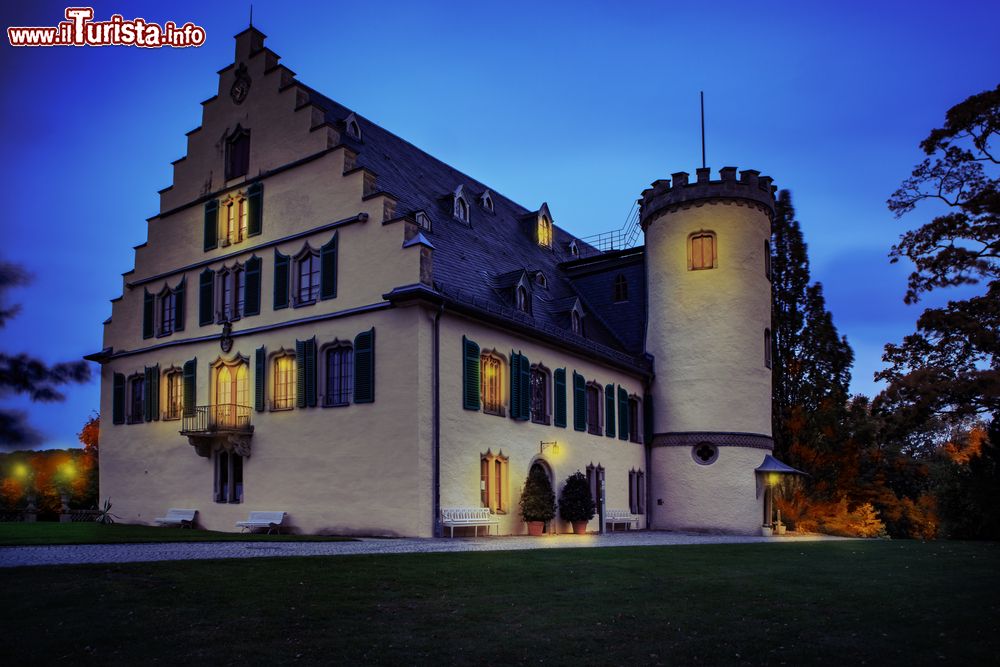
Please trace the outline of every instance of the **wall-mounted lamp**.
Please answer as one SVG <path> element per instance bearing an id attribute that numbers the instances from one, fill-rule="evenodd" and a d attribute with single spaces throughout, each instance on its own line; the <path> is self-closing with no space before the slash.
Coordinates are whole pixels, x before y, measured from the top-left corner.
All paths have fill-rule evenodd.
<path id="1" fill-rule="evenodd" d="M 552 447 L 553 453 L 558 455 L 559 451 L 559 446 L 557 441 L 552 441 L 548 442 L 544 441 L 540 441 L 540 454 L 544 454 L 545 449 L 548 447 Z"/>

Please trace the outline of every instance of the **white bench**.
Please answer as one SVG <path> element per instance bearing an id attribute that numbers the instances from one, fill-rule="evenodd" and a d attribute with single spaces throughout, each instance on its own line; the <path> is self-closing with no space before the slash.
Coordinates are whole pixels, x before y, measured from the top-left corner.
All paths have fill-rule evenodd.
<path id="1" fill-rule="evenodd" d="M 155 523 L 163 525 L 176 526 L 192 528 L 194 523 L 195 517 L 197 513 L 197 509 L 185 509 L 169 508 L 165 517 L 159 517 L 154 519 Z"/>
<path id="2" fill-rule="evenodd" d="M 252 532 L 256 529 L 262 529 L 266 528 L 269 535 L 274 529 L 279 532 L 286 516 L 285 511 L 254 511 L 249 513 L 248 520 L 237 522 L 236 525 L 244 531 Z"/>
<path id="3" fill-rule="evenodd" d="M 610 524 L 614 533 L 614 525 L 624 523 L 627 530 L 634 524 L 638 529 L 639 517 L 628 510 L 620 509 L 606 509 L 604 519 L 606 524 Z"/>
<path id="4" fill-rule="evenodd" d="M 476 536 L 478 536 L 478 526 L 486 526 L 488 536 L 490 526 L 496 526 L 498 531 L 499 521 L 489 508 L 441 508 L 441 521 L 443 526 L 450 528 L 452 538 L 454 534 L 454 527 L 474 527 Z"/>

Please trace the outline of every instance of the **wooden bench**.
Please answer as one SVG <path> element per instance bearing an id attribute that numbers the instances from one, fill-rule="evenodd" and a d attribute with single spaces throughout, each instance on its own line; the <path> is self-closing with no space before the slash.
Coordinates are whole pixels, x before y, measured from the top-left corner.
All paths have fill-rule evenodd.
<path id="1" fill-rule="evenodd" d="M 628 510 L 620 509 L 606 509 L 604 519 L 606 524 L 610 524 L 613 532 L 615 524 L 625 524 L 627 530 L 634 524 L 638 529 L 639 517 Z"/>
<path id="2" fill-rule="evenodd" d="M 280 534 L 280 530 L 287 513 L 283 511 L 254 511 L 249 513 L 248 520 L 235 523 L 243 531 L 247 531 L 252 532 L 257 529 L 266 529 L 269 535 L 273 530 L 277 530 Z"/>
<path id="3" fill-rule="evenodd" d="M 450 528 L 452 538 L 454 534 L 454 527 L 474 527 L 476 536 L 478 536 L 478 526 L 486 526 L 488 536 L 490 526 L 499 527 L 499 521 L 489 508 L 441 508 L 441 521 L 443 526 Z"/>
<path id="4" fill-rule="evenodd" d="M 157 524 L 192 528 L 194 523 L 195 517 L 197 513 L 197 509 L 184 509 L 170 508 L 165 517 L 158 517 L 153 520 Z"/>

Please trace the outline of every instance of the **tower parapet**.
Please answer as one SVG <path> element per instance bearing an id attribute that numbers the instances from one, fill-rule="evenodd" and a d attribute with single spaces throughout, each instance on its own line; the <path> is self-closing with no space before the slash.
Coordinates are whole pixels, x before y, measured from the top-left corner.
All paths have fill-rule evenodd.
<path id="1" fill-rule="evenodd" d="M 737 167 L 723 167 L 719 170 L 720 180 L 710 180 L 710 168 L 696 168 L 696 182 L 690 182 L 690 174 L 682 171 L 671 174 L 671 179 L 657 180 L 641 194 L 641 223 L 644 230 L 650 220 L 665 212 L 683 207 L 703 200 L 720 200 L 726 202 L 761 207 L 772 219 L 775 212 L 775 194 L 777 187 L 772 184 L 773 180 L 770 176 L 761 176 L 759 171 L 751 169 L 742 170 L 737 180 Z"/>

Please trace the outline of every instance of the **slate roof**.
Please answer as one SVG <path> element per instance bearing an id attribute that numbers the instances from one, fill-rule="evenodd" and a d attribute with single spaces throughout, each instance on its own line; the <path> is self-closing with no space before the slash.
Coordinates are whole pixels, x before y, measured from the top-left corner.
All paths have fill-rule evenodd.
<path id="1" fill-rule="evenodd" d="M 554 224 L 552 249 L 541 248 L 531 236 L 535 211 L 531 211 L 354 112 L 362 133 L 360 143 L 344 131 L 344 121 L 353 111 L 300 83 L 310 97 L 309 101 L 325 111 L 326 121 L 341 130 L 342 142 L 357 153 L 356 166 L 376 174 L 376 192 L 383 192 L 397 200 L 396 215 L 411 217 L 421 210 L 431 219 L 431 229 L 422 231 L 434 249 L 434 288 L 445 297 L 514 321 L 551 336 L 561 336 L 603 355 L 641 365 L 641 331 L 645 317 L 609 322 L 588 303 L 600 304 L 608 300 L 595 294 L 611 291 L 613 275 L 605 281 L 589 280 L 577 285 L 565 269 L 581 259 L 570 254 L 570 244 L 575 238 L 582 258 L 598 256 L 602 253 Z M 532 287 L 532 307 L 530 316 L 515 310 L 514 287 L 526 270 Z M 569 309 L 579 296 L 585 312 L 585 341 L 571 331 Z M 461 184 L 471 211 L 468 224 L 453 217 L 453 194 Z M 480 196 L 488 189 L 495 207 L 493 213 L 480 206 Z M 539 270 L 546 276 L 547 288 L 537 284 L 534 277 Z M 640 310 L 645 311 L 644 294 Z"/>

